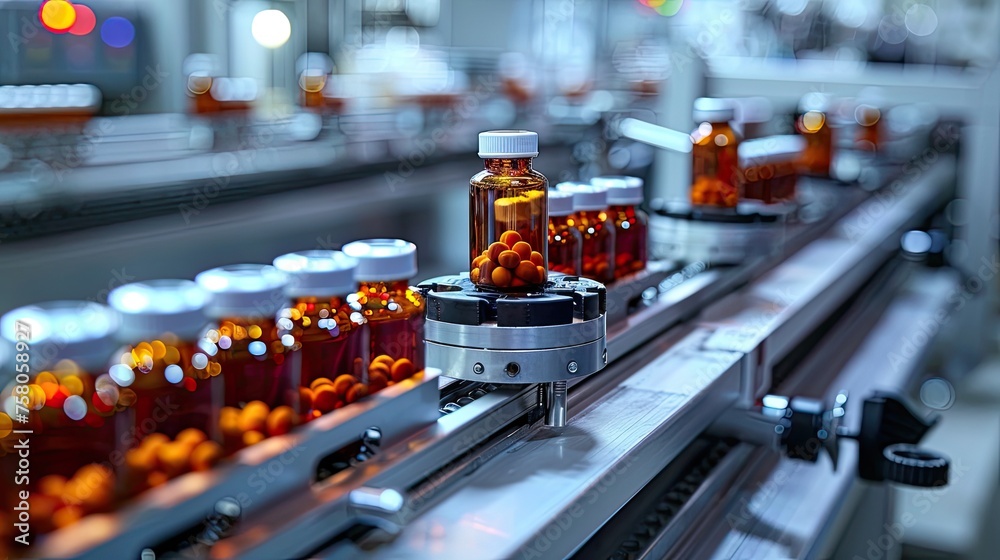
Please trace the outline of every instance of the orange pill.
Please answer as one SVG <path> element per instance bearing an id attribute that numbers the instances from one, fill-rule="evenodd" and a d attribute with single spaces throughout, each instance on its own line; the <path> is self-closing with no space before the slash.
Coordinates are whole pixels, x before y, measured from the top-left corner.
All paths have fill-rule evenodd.
<path id="1" fill-rule="evenodd" d="M 517 267 L 521 260 L 521 258 L 518 253 L 512 250 L 508 250 L 500 253 L 498 258 L 498 262 L 501 266 L 512 269 Z"/>
<path id="2" fill-rule="evenodd" d="M 398 382 L 410 377 L 414 371 L 414 365 L 411 360 L 405 358 L 401 358 L 394 363 L 391 372 L 391 377 L 393 381 Z"/>
<path id="3" fill-rule="evenodd" d="M 325 377 L 321 377 L 316 379 L 311 383 L 309 387 L 312 391 L 316 391 L 318 387 L 325 385 L 332 385 L 333 381 L 330 379 Z"/>
<path id="4" fill-rule="evenodd" d="M 283 435 L 289 433 L 294 426 L 295 422 L 295 414 L 292 408 L 287 406 L 279 406 L 270 413 L 267 420 L 267 431 L 268 435 L 273 436 Z"/>
<path id="5" fill-rule="evenodd" d="M 334 391 L 333 387 L 329 385 L 325 385 L 316 390 L 314 394 L 313 405 L 314 409 L 324 413 L 330 412 L 336 408 L 336 404 L 340 401 L 338 394 Z"/>
<path id="6" fill-rule="evenodd" d="M 478 268 L 483 261 L 488 260 L 488 257 L 484 256 L 485 255 L 481 255 L 473 259 L 471 268 Z"/>
<path id="7" fill-rule="evenodd" d="M 470 272 L 470 278 L 473 283 L 478 283 L 480 278 L 480 269 L 478 268 L 473 268 Z"/>
<path id="8" fill-rule="evenodd" d="M 189 454 L 191 450 L 190 446 L 182 442 L 172 442 L 162 445 L 157 454 L 157 465 L 168 477 L 173 478 L 187 471 L 189 467 Z"/>
<path id="9" fill-rule="evenodd" d="M 386 365 L 391 367 L 395 360 L 391 356 L 384 354 L 382 354 L 373 359 L 373 363 L 381 362 L 386 364 Z"/>
<path id="10" fill-rule="evenodd" d="M 156 467 L 156 451 L 143 447 L 128 450 L 125 455 L 125 463 L 129 472 L 142 474 L 148 472 Z"/>
<path id="11" fill-rule="evenodd" d="M 65 477 L 58 475 L 48 475 L 39 480 L 39 489 L 42 494 L 50 496 L 58 496 L 62 494 L 67 481 Z"/>
<path id="12" fill-rule="evenodd" d="M 530 245 L 526 242 L 522 241 L 519 241 L 510 248 L 519 255 L 520 259 L 526 261 L 530 260 L 533 252 Z"/>
<path id="13" fill-rule="evenodd" d="M 540 279 L 538 273 L 538 267 L 527 260 L 519 263 L 514 272 L 516 277 L 528 283 L 537 283 Z"/>
<path id="14" fill-rule="evenodd" d="M 237 436 L 241 433 L 239 424 L 240 410 L 234 407 L 223 407 L 220 411 L 220 418 L 219 422 L 222 433 L 227 436 Z"/>
<path id="15" fill-rule="evenodd" d="M 501 253 L 510 249 L 509 245 L 502 242 L 494 242 L 489 246 L 488 253 L 489 260 L 495 262 L 499 262 L 499 258 Z"/>
<path id="16" fill-rule="evenodd" d="M 155 453 L 163 444 L 170 442 L 170 438 L 161 433 L 154 433 L 145 437 L 139 446 L 144 449 Z"/>
<path id="17" fill-rule="evenodd" d="M 251 413 L 255 415 L 259 415 L 266 416 L 270 411 L 270 407 L 264 402 L 259 400 L 255 400 L 247 403 L 243 408 L 243 413 Z"/>
<path id="18" fill-rule="evenodd" d="M 309 388 L 303 387 L 298 388 L 299 398 L 298 409 L 300 413 L 304 413 L 312 409 L 313 403 L 313 392 Z"/>
<path id="19" fill-rule="evenodd" d="M 265 436 L 262 432 L 256 431 L 250 431 L 243 434 L 243 444 L 246 446 L 251 446 L 256 444 L 264 440 Z"/>
<path id="20" fill-rule="evenodd" d="M 537 266 L 543 266 L 543 258 L 540 252 L 536 251 L 531 251 L 530 258 L 531 262 Z"/>
<path id="21" fill-rule="evenodd" d="M 388 376 L 383 374 L 380 372 L 373 372 L 369 374 L 369 389 L 370 393 L 374 393 L 388 387 Z"/>
<path id="22" fill-rule="evenodd" d="M 522 240 L 522 239 L 518 232 L 512 230 L 508 230 L 503 233 L 500 238 L 500 241 L 509 247 Z"/>
<path id="23" fill-rule="evenodd" d="M 219 444 L 213 441 L 203 441 L 196 446 L 191 453 L 191 470 L 198 472 L 207 471 L 214 467 L 222 458 L 223 454 L 223 449 Z"/>
<path id="24" fill-rule="evenodd" d="M 183 430 L 175 437 L 175 441 L 188 444 L 193 447 L 207 440 L 206 434 L 197 428 L 188 428 Z"/>
<path id="25" fill-rule="evenodd" d="M 545 268 L 541 266 L 536 266 L 536 270 L 537 274 L 538 282 L 544 282 L 547 278 L 547 272 Z M 573 269 L 569 269 L 571 273 Z"/>
<path id="26" fill-rule="evenodd" d="M 154 488 L 162 485 L 166 483 L 169 479 L 168 475 L 161 471 L 154 471 L 149 473 L 146 479 L 146 485 L 150 488 Z"/>
<path id="27" fill-rule="evenodd" d="M 57 509 L 52 516 L 52 522 L 55 528 L 60 529 L 73 524 L 80 520 L 83 516 L 83 509 L 78 506 L 70 505 Z"/>
<path id="28" fill-rule="evenodd" d="M 508 269 L 501 267 L 497 267 L 492 271 L 491 278 L 494 285 L 498 287 L 504 287 L 509 286 L 511 279 L 511 274 Z"/>
<path id="29" fill-rule="evenodd" d="M 378 362 L 375 362 L 370 365 L 368 369 L 369 375 L 371 375 L 376 372 L 379 372 L 387 376 L 389 375 L 393 361 L 387 362 L 382 361 Z"/>
<path id="30" fill-rule="evenodd" d="M 257 407 L 250 407 L 249 405 L 241 411 L 238 421 L 239 431 L 244 433 L 250 431 L 263 431 L 269 410 L 266 409 L 262 410 Z"/>
<path id="31" fill-rule="evenodd" d="M 347 393 L 357 380 L 351 375 L 344 374 L 337 377 L 333 385 L 333 389 L 341 399 L 344 399 Z"/>
<path id="32" fill-rule="evenodd" d="M 511 286 L 514 287 L 521 287 L 527 285 L 527 282 L 517 277 L 514 277 L 511 282 Z"/>
<path id="33" fill-rule="evenodd" d="M 347 393 L 346 400 L 348 404 L 355 402 L 368 395 L 368 386 L 362 383 L 358 383 L 353 386 L 350 389 Z"/>

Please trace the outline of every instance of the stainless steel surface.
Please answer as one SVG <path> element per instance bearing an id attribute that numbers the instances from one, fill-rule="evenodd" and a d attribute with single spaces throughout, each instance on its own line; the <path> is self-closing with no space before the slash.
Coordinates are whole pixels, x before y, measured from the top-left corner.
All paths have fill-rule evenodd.
<path id="1" fill-rule="evenodd" d="M 557 436 L 541 428 L 506 453 L 489 461 L 464 479 L 453 492 L 409 525 L 396 541 L 373 552 L 376 558 L 425 558 L 430 555 L 502 558 L 527 556 L 562 557 L 574 551 L 585 535 L 594 530 L 618 508 L 622 497 L 632 495 L 735 398 L 738 382 L 736 375 L 738 354 L 725 352 L 703 352 L 698 349 L 699 333 L 695 333 L 668 349 L 658 345 L 644 349 L 643 354 L 651 356 L 666 353 L 635 373 L 650 378 L 641 385 L 622 384 L 610 390 L 603 398 L 572 415 L 566 429 Z M 693 367 L 699 384 L 693 385 L 682 375 L 654 375 L 665 367 L 677 372 Z"/>
<path id="2" fill-rule="evenodd" d="M 568 414 L 567 387 L 566 381 L 556 381 L 548 384 L 546 388 L 545 417 L 545 426 L 552 428 L 565 428 Z"/>
<path id="3" fill-rule="evenodd" d="M 425 346 L 427 363 L 442 368 L 442 375 L 470 380 L 495 383 L 544 383 L 589 375 L 601 370 L 607 362 L 606 346 L 604 338 L 578 345 L 546 349 L 522 350 L 479 349 L 447 345 L 428 341 Z M 576 372 L 570 372 L 568 366 L 572 362 L 577 364 Z M 482 365 L 482 373 L 477 373 L 477 364 Z"/>
<path id="4" fill-rule="evenodd" d="M 355 440 L 369 427 L 378 425 L 386 442 L 398 441 L 438 420 L 438 372 L 427 370 L 422 377 L 415 377 L 399 383 L 354 406 L 340 409 L 310 423 L 301 430 L 285 436 L 275 437 L 237 454 L 230 464 L 202 473 L 190 473 L 149 491 L 142 500 L 116 513 L 90 516 L 49 538 L 40 539 L 38 553 L 44 557 L 84 554 L 94 558 L 138 556 L 140 550 L 170 537 L 211 513 L 216 502 L 226 498 L 234 498 L 241 504 L 243 516 L 255 515 L 291 493 L 309 488 L 316 476 L 315 470 L 321 458 Z"/>
<path id="5" fill-rule="evenodd" d="M 550 349 L 593 342 L 603 338 L 606 332 L 606 316 L 602 315 L 596 319 L 587 322 L 576 318 L 572 324 L 534 327 L 528 329 L 517 327 L 502 327 L 495 324 L 473 325 L 464 325 L 426 319 L 424 332 L 425 340 L 443 345 L 496 350 L 517 350 Z"/>
<path id="6" fill-rule="evenodd" d="M 849 558 L 867 553 L 865 540 L 844 547 L 840 534 L 870 484 L 857 480 L 854 467 L 857 459 L 856 444 L 845 440 L 840 470 L 834 471 L 826 460 L 812 465 L 783 458 L 776 466 L 765 464 L 751 470 L 754 474 L 732 491 L 731 507 L 701 519 L 698 525 L 702 530 L 692 532 L 686 540 L 691 547 L 679 550 L 688 558 L 780 557 L 785 558 Z M 895 299 L 848 364 L 828 386 L 827 395 L 831 396 L 842 388 L 861 398 L 876 389 L 905 392 L 925 363 L 923 350 L 911 353 L 894 352 L 915 337 L 925 337 L 929 346 L 935 335 L 926 333 L 926 326 L 948 316 L 954 306 L 948 297 L 958 286 L 956 276 L 948 272 L 926 272 L 914 278 L 907 290 Z M 848 407 L 844 422 L 852 429 L 858 429 L 860 402 Z M 882 535 L 883 527 L 880 523 L 871 528 L 875 539 Z"/>

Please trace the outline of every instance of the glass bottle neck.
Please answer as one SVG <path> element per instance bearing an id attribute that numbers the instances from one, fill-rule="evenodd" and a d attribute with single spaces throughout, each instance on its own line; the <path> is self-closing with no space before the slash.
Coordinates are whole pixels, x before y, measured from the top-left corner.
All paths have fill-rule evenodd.
<path id="1" fill-rule="evenodd" d="M 497 158 L 485 158 L 484 163 L 485 169 L 493 173 L 508 175 L 518 175 L 526 173 L 532 170 L 532 158 L 515 158 L 511 159 Z"/>

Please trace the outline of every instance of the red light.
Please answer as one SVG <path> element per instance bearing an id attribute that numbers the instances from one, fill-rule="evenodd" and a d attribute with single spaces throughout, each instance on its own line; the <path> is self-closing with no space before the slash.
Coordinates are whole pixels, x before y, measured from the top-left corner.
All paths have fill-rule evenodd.
<path id="1" fill-rule="evenodd" d="M 61 34 L 66 32 L 73 26 L 76 21 L 77 16 L 75 7 L 69 2 L 65 0 L 48 0 L 41 5 L 39 12 L 39 19 L 43 26 L 51 32 Z"/>
<path id="2" fill-rule="evenodd" d="M 87 6 L 80 4 L 75 4 L 74 7 L 76 11 L 76 22 L 68 29 L 68 33 L 79 36 L 87 35 L 95 29 L 96 25 L 96 16 L 92 9 Z"/>

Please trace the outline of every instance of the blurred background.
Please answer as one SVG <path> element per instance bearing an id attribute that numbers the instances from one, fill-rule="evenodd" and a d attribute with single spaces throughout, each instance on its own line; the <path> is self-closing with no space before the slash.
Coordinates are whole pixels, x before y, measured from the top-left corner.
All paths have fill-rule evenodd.
<path id="1" fill-rule="evenodd" d="M 374 235 L 412 238 L 422 249 L 422 271 L 429 275 L 462 267 L 460 252 L 441 250 L 466 227 L 465 180 L 481 166 L 474 153 L 479 130 L 524 127 L 539 132 L 544 147 L 536 166 L 554 182 L 611 173 L 660 178 L 647 182 L 647 198 L 686 198 L 688 159 L 622 136 L 614 124 L 627 116 L 691 131 L 690 97 L 704 93 L 704 67 L 734 59 L 812 64 L 786 73 L 850 76 L 876 64 L 891 67 L 889 79 L 919 65 L 922 73 L 901 86 L 918 88 L 924 75 L 952 76 L 992 68 L 996 63 L 998 4 L 990 1 L 652 0 L 287 0 L 218 0 L 41 2 L 37 0 L 0 0 L 0 249 L 4 283 L 0 309 L 52 298 L 94 298 L 126 280 L 168 276 L 186 277 L 222 262 L 261 261 L 288 250 L 338 246 L 351 239 Z M 746 115 L 746 121 L 768 121 L 761 133 L 790 132 L 800 89 L 768 85 L 774 66 L 752 67 L 739 63 L 732 66 L 761 80 L 758 88 L 776 94 L 765 118 Z M 816 82 L 805 89 L 834 90 Z"/>

